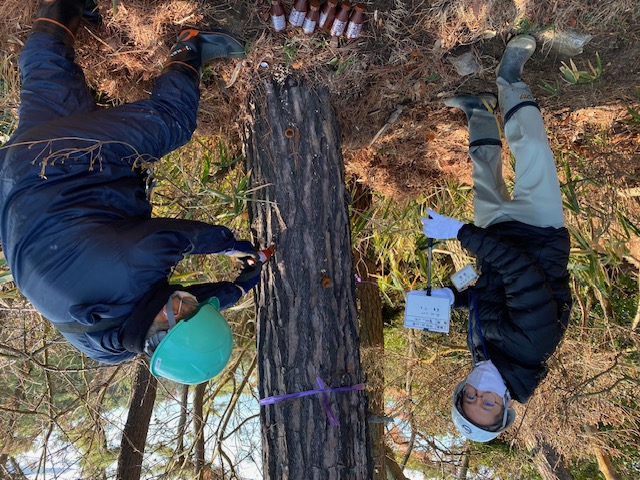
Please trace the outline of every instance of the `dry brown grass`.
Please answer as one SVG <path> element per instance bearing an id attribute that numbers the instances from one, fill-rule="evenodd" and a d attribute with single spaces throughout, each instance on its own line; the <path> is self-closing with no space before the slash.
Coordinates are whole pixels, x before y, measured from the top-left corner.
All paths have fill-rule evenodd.
<path id="1" fill-rule="evenodd" d="M 199 121 L 201 135 L 217 135 L 232 144 L 239 142 L 237 127 L 243 123 L 243 108 L 250 94 L 259 94 L 261 77 L 296 75 L 315 85 L 329 87 L 342 130 L 344 150 L 348 171 L 367 179 L 377 190 L 400 197 L 410 195 L 442 176 L 469 178 L 462 117 L 442 106 L 440 99 L 457 91 L 491 90 L 494 70 L 508 35 L 519 25 L 552 26 L 561 30 L 573 28 L 598 35 L 593 44 L 609 41 L 608 47 L 620 50 L 619 41 L 637 42 L 640 7 L 631 0 L 601 3 L 594 0 L 574 0 L 562 3 L 519 0 L 406 1 L 394 0 L 368 1 L 369 17 L 362 39 L 331 48 L 327 36 L 318 32 L 309 38 L 297 30 L 275 35 L 267 21 L 268 3 L 264 0 L 205 2 L 178 0 L 120 0 L 115 15 L 109 2 L 103 0 L 100 4 L 104 19 L 103 27 L 83 26 L 77 42 L 78 60 L 85 70 L 89 85 L 108 103 L 120 103 L 147 97 L 178 31 L 184 27 L 222 26 L 247 40 L 249 48 L 246 60 L 217 62 L 205 70 Z M 0 14 L 0 38 L 9 53 L 16 53 L 28 32 L 36 2 L 5 0 L 6 7 Z M 548 99 L 533 85 L 542 102 L 572 103 L 586 107 L 620 96 L 623 85 L 607 87 L 607 92 L 573 98 L 571 94 Z M 466 77 L 458 76 L 446 56 L 463 47 L 471 50 L 481 68 L 476 74 Z M 556 78 L 559 63 L 547 50 L 532 60 L 532 66 L 544 80 Z M 400 107 L 403 111 L 372 146 L 371 141 Z M 609 124 L 620 120 L 620 109 Z M 613 31 L 618 43 L 610 43 Z"/>
<path id="2" fill-rule="evenodd" d="M 598 329 L 582 328 L 582 337 L 574 335 L 565 339 L 550 362 L 551 369 L 549 375 L 525 407 L 518 407 L 518 428 L 510 433 L 521 440 L 528 432 L 544 434 L 557 450 L 568 458 L 590 460 L 593 453 L 587 446 L 594 444 L 604 447 L 615 457 L 624 456 L 625 450 L 611 447 L 629 441 L 633 443 L 640 433 L 640 423 L 635 409 L 638 383 L 633 362 L 622 353 L 612 353 L 611 345 L 606 342 L 596 343 L 595 338 L 602 338 Z M 623 329 L 612 327 L 609 332 L 611 340 L 637 346 L 640 339 L 638 335 Z M 600 425 L 601 431 L 594 440 L 584 431 L 588 425 Z"/>

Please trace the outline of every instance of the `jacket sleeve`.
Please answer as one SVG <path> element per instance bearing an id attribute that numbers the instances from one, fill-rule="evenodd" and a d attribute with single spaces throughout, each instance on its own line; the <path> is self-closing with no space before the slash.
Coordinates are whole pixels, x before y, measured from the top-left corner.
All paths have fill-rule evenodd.
<path id="1" fill-rule="evenodd" d="M 167 278 L 176 264 L 187 254 L 223 253 L 235 244 L 235 238 L 228 228 L 194 221 L 157 218 L 132 218 L 101 224 L 92 229 L 81 232 L 84 236 L 70 252 L 64 270 L 56 279 L 61 290 L 67 292 L 64 303 L 58 310 L 64 311 L 58 321 L 68 321 L 68 308 L 74 306 L 74 319 L 82 323 L 93 324 L 92 313 L 98 314 L 101 318 L 107 316 L 126 316 L 126 312 L 115 309 L 109 314 L 114 305 L 129 308 L 137 304 L 144 295 Z"/>
<path id="2" fill-rule="evenodd" d="M 185 288 L 186 291 L 195 295 L 199 302 L 203 302 L 213 297 L 218 298 L 221 311 L 231 307 L 242 297 L 242 290 L 238 286 L 231 282 L 218 282 L 216 283 L 209 283 L 192 285 Z"/>
<path id="3" fill-rule="evenodd" d="M 458 237 L 462 246 L 488 262 L 502 277 L 505 289 L 506 305 L 510 312 L 530 312 L 535 309 L 538 315 L 545 315 L 549 318 L 557 319 L 557 311 L 552 292 L 540 267 L 527 255 L 516 248 L 502 241 L 499 236 L 493 234 L 484 229 L 471 224 L 465 224 L 459 232 Z"/>
<path id="4" fill-rule="evenodd" d="M 227 227 L 190 220 L 162 218 L 137 218 L 115 223 L 115 227 L 118 233 L 126 237 L 126 242 L 140 250 L 159 251 L 171 250 L 184 254 L 201 254 L 220 253 L 232 249 L 235 243 L 235 238 L 232 232 Z"/>

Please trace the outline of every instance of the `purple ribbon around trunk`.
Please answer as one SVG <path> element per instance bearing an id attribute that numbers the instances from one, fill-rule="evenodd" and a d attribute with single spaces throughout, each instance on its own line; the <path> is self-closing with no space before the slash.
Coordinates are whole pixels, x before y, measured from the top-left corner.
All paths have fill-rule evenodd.
<path id="1" fill-rule="evenodd" d="M 333 388 L 326 388 L 324 383 L 320 377 L 315 377 L 320 389 L 309 390 L 301 392 L 288 394 L 276 395 L 264 398 L 259 401 L 260 406 L 271 405 L 283 401 L 307 396 L 320 394 L 322 397 L 322 406 L 330 422 L 333 426 L 337 426 L 339 423 L 334 414 L 331 408 L 328 394 L 334 392 L 343 392 L 361 390 L 365 390 L 365 384 L 361 383 L 356 385 Z"/>

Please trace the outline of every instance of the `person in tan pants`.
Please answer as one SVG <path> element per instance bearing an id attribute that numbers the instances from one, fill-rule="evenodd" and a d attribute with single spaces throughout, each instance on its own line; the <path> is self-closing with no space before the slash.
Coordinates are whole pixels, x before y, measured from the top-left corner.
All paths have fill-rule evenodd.
<path id="1" fill-rule="evenodd" d="M 452 399 L 452 420 L 460 433 L 471 440 L 482 442 L 490 441 L 512 425 L 515 419 L 514 401 L 526 403 L 546 374 L 546 360 L 555 350 L 567 327 L 572 301 L 567 267 L 570 247 L 569 233 L 565 227 L 561 195 L 553 153 L 550 148 L 541 115 L 530 88 L 522 80 L 523 66 L 535 51 L 536 43 L 532 36 L 522 35 L 512 39 L 508 44 L 497 72 L 498 97 L 488 93 L 477 95 L 459 95 L 445 100 L 446 105 L 463 110 L 467 117 L 469 130 L 469 154 L 473 161 L 474 224 L 466 224 L 456 219 L 440 215 L 430 209 L 422 220 L 424 233 L 428 238 L 441 239 L 456 238 L 464 248 L 475 254 L 480 275 L 475 285 L 462 292 L 447 287 L 433 291 L 431 295 L 449 298 L 454 308 L 465 308 L 469 310 L 468 347 L 472 355 L 473 370 L 455 387 Z M 502 143 L 494 111 L 499 101 L 506 140 L 515 159 L 515 184 L 512 192 L 508 191 L 502 175 Z"/>

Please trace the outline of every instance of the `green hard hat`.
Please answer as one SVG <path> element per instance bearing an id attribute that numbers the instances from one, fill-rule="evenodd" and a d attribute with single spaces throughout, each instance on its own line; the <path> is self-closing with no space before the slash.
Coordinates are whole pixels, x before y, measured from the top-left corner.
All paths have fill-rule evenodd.
<path id="1" fill-rule="evenodd" d="M 233 344 L 232 334 L 229 326 L 219 311 L 219 302 L 217 298 L 213 297 L 206 302 L 201 304 L 188 316 L 171 328 L 155 350 L 151 359 L 151 373 L 157 377 L 163 377 L 179 383 L 193 385 L 207 381 L 222 371 L 231 356 Z"/>

